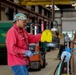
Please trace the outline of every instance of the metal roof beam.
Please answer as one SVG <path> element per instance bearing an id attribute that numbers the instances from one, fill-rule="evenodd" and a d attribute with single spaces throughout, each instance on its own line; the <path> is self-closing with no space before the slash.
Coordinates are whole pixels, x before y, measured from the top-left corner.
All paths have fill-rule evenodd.
<path id="1" fill-rule="evenodd" d="M 19 3 L 21 3 L 21 5 L 44 5 L 51 4 L 53 3 L 49 0 L 44 0 L 46 1 L 42 0 L 29 0 L 31 1 L 27 0 L 23 0 Z M 54 4 L 57 5 L 63 5 L 64 4 L 65 5 L 74 3 L 70 0 L 56 0 Z"/>
<path id="2" fill-rule="evenodd" d="M 1 2 L 1 6 L 2 5 L 9 7 L 13 9 L 22 10 L 25 12 L 28 12 L 40 17 L 44 18 L 45 19 L 50 20 L 50 18 L 47 18 L 47 17 L 40 14 L 36 13 L 35 12 L 24 7 L 22 7 L 19 5 L 10 1 L 6 1 L 2 0 Z"/>

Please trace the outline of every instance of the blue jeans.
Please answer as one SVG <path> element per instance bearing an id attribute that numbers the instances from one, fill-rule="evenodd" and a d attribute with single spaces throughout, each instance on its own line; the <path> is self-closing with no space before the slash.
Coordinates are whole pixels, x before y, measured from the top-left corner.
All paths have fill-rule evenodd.
<path id="1" fill-rule="evenodd" d="M 29 75 L 28 71 L 28 67 L 26 66 L 22 66 L 16 65 L 18 66 L 11 66 L 12 70 L 14 74 L 15 75 Z"/>

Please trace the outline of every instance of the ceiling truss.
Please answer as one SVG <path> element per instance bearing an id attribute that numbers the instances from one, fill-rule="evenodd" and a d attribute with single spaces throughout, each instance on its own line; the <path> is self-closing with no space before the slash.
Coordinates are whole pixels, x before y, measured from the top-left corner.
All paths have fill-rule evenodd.
<path id="1" fill-rule="evenodd" d="M 20 0 L 20 4 L 23 5 L 43 5 L 52 4 L 52 0 Z M 76 0 L 54 0 L 55 5 L 64 5 L 71 4 L 76 2 Z"/>

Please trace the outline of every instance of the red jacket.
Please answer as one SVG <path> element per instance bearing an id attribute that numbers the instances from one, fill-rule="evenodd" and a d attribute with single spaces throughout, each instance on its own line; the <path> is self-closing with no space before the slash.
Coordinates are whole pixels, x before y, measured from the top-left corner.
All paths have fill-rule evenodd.
<path id="1" fill-rule="evenodd" d="M 17 25 L 14 24 L 8 31 L 6 37 L 6 44 L 7 50 L 8 60 L 8 64 L 9 66 L 20 65 L 28 65 L 29 63 L 29 58 L 27 57 L 24 58 L 22 54 L 23 53 L 27 50 L 28 50 L 29 43 L 36 43 L 40 41 L 41 35 L 41 34 L 34 35 L 30 34 L 23 29 L 20 30 L 17 26 Z"/>

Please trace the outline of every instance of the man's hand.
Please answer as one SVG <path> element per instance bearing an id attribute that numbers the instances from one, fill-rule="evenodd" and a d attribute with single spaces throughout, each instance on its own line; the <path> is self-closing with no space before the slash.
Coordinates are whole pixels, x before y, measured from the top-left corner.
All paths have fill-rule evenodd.
<path id="1" fill-rule="evenodd" d="M 29 57 L 34 56 L 34 52 L 33 54 L 30 50 L 26 50 L 26 51 L 23 56 L 28 56 Z"/>

